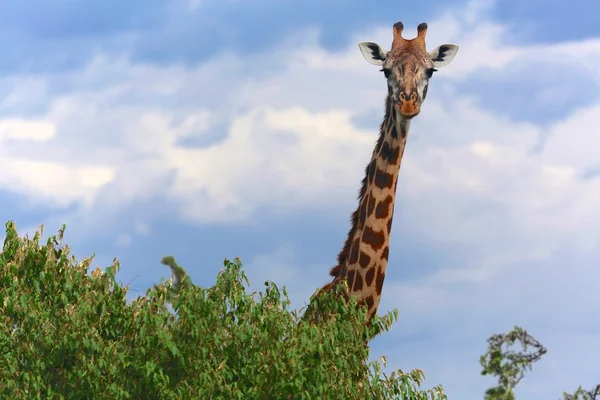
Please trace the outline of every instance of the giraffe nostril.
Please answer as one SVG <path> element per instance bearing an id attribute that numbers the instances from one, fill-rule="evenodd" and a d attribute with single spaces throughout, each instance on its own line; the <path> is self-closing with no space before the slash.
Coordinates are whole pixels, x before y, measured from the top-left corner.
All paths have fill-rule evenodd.
<path id="1" fill-rule="evenodd" d="M 411 91 L 410 93 L 406 92 L 402 91 L 404 92 L 400 92 L 399 99 L 400 102 L 413 102 L 417 100 L 417 95 L 415 91 Z"/>

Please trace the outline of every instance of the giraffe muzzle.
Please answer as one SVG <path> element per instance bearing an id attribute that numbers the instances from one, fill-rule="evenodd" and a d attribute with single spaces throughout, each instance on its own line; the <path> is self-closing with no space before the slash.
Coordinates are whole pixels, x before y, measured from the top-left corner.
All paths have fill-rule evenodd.
<path id="1" fill-rule="evenodd" d="M 403 91 L 399 93 L 399 98 L 395 105 L 396 111 L 402 116 L 409 119 L 414 117 L 419 114 L 420 110 L 420 104 L 416 90 L 409 93 Z"/>

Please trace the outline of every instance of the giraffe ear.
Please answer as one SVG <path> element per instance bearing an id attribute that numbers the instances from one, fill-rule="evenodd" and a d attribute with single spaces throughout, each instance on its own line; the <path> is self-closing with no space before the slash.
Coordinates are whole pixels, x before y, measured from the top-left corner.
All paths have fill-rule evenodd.
<path id="1" fill-rule="evenodd" d="M 378 44 L 371 42 L 362 42 L 358 44 L 358 45 L 362 54 L 366 60 L 370 63 L 374 65 L 381 66 L 386 58 L 388 52 L 382 49 Z"/>
<path id="2" fill-rule="evenodd" d="M 452 61 L 455 56 L 457 52 L 459 47 L 455 45 L 451 44 L 445 44 L 439 46 L 435 49 L 428 53 L 433 63 L 434 68 L 442 67 L 448 64 Z"/>

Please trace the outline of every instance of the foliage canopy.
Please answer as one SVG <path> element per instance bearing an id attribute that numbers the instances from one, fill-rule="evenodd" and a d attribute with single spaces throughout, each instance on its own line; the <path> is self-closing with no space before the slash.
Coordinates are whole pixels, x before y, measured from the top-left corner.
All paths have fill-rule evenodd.
<path id="1" fill-rule="evenodd" d="M 41 231 L 32 238 L 18 236 L 15 224 L 8 221 L 0 263 L 0 391 L 2 398 L 96 399 L 169 399 L 192 398 L 231 399 L 446 399 L 440 386 L 425 390 L 420 388 L 424 375 L 419 369 L 405 374 L 398 369 L 388 376 L 382 372 L 382 361 L 366 362 L 369 352 L 364 340 L 388 330 L 397 317 L 396 311 L 375 320 L 371 327 L 364 324 L 365 310 L 340 300 L 333 294 L 322 296 L 317 306 L 331 316 L 326 323 L 314 324 L 301 323 L 297 311 L 290 310 L 286 291 L 267 281 L 263 292 L 249 293 L 248 282 L 239 259 L 225 262 L 214 286 L 207 288 L 196 287 L 171 256 L 162 261 L 172 268 L 175 278 L 156 285 L 132 301 L 127 300 L 127 287 L 114 279 L 120 266 L 117 261 L 103 271 L 99 268 L 88 274 L 92 258 L 77 261 L 62 243 L 64 228 L 40 245 Z"/>

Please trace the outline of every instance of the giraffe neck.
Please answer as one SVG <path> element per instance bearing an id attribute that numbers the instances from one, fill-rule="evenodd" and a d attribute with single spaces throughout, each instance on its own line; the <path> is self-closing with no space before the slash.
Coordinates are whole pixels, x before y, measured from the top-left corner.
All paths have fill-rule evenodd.
<path id="1" fill-rule="evenodd" d="M 386 109 L 385 116 L 380 128 L 380 135 L 373 152 L 371 160 L 367 166 L 358 199 L 358 207 L 352 215 L 351 221 L 352 225 L 343 248 L 337 257 L 338 265 L 329 272 L 334 277 L 332 285 L 344 278 L 348 279 L 349 294 L 354 296 L 360 304 L 367 304 L 369 320 L 375 315 L 379 304 L 388 261 L 390 237 L 395 202 L 397 181 L 410 125 L 410 121 L 397 115 L 388 93 L 386 101 Z"/>

